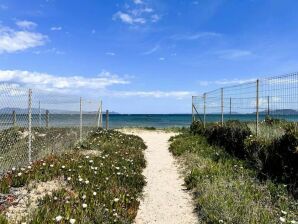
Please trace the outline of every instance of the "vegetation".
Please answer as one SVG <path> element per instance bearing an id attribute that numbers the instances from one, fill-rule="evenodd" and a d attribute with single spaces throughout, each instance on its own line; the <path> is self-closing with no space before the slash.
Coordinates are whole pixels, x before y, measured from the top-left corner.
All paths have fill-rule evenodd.
<path id="1" fill-rule="evenodd" d="M 136 215 L 139 204 L 138 198 L 145 183 L 144 178 L 141 173 L 145 165 L 145 160 L 143 155 L 143 151 L 146 146 L 140 138 L 132 135 L 126 135 L 116 131 L 107 131 L 100 129 L 93 133 L 74 151 L 61 155 L 49 156 L 33 163 L 29 166 L 18 169 L 14 168 L 0 180 L 0 191 L 4 194 L 12 194 L 17 189 L 23 186 L 26 186 L 33 181 L 40 181 L 45 182 L 57 178 L 62 177 L 66 183 L 66 186 L 61 184 L 61 189 L 57 190 L 43 198 L 38 203 L 38 207 L 31 216 L 23 219 L 28 223 L 127 223 L 131 223 Z M 4 218 L 5 210 L 2 210 L 2 215 L 0 219 L 0 223 L 7 223 Z"/>
<path id="2" fill-rule="evenodd" d="M 32 159 L 37 160 L 42 158 L 52 153 L 59 154 L 66 151 L 73 149 L 78 141 L 79 137 L 79 128 L 47 128 L 34 127 L 32 130 Z M 23 166 L 28 164 L 28 129 L 21 127 L 11 127 L 0 132 L 0 161 L 1 167 L 0 172 L 2 172 L 12 168 L 14 166 Z M 89 128 L 88 132 L 93 129 Z"/>
<path id="3" fill-rule="evenodd" d="M 258 171 L 258 177 L 265 179 L 269 178 L 280 183 L 286 184 L 289 191 L 293 193 L 294 197 L 298 197 L 298 153 L 297 149 L 298 145 L 298 128 L 297 124 L 283 121 L 266 118 L 266 120 L 259 125 L 259 130 L 258 135 L 256 135 L 249 124 L 236 121 L 229 121 L 223 126 L 216 124 L 209 124 L 205 129 L 200 122 L 195 122 L 190 126 L 191 133 L 205 136 L 209 143 L 215 145 L 222 147 L 230 154 L 239 158 L 244 159 L 254 168 Z"/>
<path id="4" fill-rule="evenodd" d="M 298 204 L 291 195 L 288 195 L 287 187 L 283 184 L 276 184 L 269 180 L 260 181 L 257 177 L 258 173 L 256 169 L 252 169 L 249 163 L 245 160 L 239 159 L 228 152 L 222 147 L 210 144 L 207 138 L 201 135 L 194 135 L 190 133 L 185 133 L 172 138 L 170 149 L 172 153 L 182 159 L 184 163 L 186 172 L 185 177 L 186 186 L 194 191 L 195 199 L 199 215 L 205 223 L 265 223 L 297 223 L 298 217 Z M 194 124 L 191 130 L 201 133 L 202 130 L 194 129 Z M 237 135 L 240 139 L 242 135 Z"/>

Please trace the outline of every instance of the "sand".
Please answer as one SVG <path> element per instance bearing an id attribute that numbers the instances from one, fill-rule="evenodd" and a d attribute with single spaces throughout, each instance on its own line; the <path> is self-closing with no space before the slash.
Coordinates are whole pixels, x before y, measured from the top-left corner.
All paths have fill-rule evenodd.
<path id="1" fill-rule="evenodd" d="M 168 141 L 171 136 L 175 135 L 175 133 L 168 133 L 161 131 L 125 130 L 125 133 L 135 134 L 141 137 L 145 142 L 148 147 L 145 151 L 145 157 L 147 161 L 147 166 L 143 173 L 146 178 L 147 184 L 144 189 L 143 197 L 140 206 L 135 222 L 137 224 L 146 224 L 150 223 L 159 224 L 183 224 L 198 223 L 197 217 L 191 196 L 185 189 L 183 185 L 184 181 L 180 174 L 177 163 L 168 149 L 169 145 Z"/>

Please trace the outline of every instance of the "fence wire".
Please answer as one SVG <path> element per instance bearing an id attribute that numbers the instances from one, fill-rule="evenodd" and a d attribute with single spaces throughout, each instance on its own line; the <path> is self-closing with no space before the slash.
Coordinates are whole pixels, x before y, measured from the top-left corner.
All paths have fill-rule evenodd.
<path id="1" fill-rule="evenodd" d="M 12 84 L 4 83 L 0 83 L 0 174 L 4 173 L 8 170 L 14 167 L 21 167 L 27 165 L 48 155 L 53 154 L 58 154 L 72 149 L 90 133 L 98 127 L 102 127 L 102 116 L 99 115 L 102 110 L 102 105 L 100 100 L 86 99 L 74 96 L 68 96 L 64 94 L 55 94 L 48 91 L 38 90 L 31 90 Z"/>
<path id="2" fill-rule="evenodd" d="M 222 88 L 207 92 L 201 95 L 192 97 L 193 115 L 193 120 L 201 120 L 205 126 L 207 122 L 216 122 L 223 123 L 229 120 L 236 120 L 250 122 L 255 125 L 254 130 L 258 132 L 258 126 L 267 116 L 271 118 L 281 119 L 289 121 L 298 121 L 298 72 L 286 75 L 259 79 L 258 80 L 241 84 Z"/>

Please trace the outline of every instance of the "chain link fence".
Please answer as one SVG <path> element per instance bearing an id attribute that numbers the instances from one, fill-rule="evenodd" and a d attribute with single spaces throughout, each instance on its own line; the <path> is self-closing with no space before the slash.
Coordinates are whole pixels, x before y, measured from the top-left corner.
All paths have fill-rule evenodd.
<path id="1" fill-rule="evenodd" d="M 225 87 L 208 92 L 201 95 L 192 97 L 192 112 L 193 120 L 200 120 L 206 127 L 206 123 L 211 122 L 218 122 L 222 124 L 229 120 L 237 120 L 251 123 L 252 129 L 258 134 L 260 124 L 266 117 L 280 119 L 288 121 L 298 121 L 298 72 L 286 75 L 260 79 L 254 81 L 232 86 Z"/>
<path id="2" fill-rule="evenodd" d="M 0 83 L 0 174 L 14 167 L 19 167 L 27 165 L 34 161 L 51 154 L 58 154 L 74 148 L 79 143 L 92 131 L 99 127 L 103 127 L 102 104 L 101 100 L 91 100 L 64 94 L 51 93 L 51 91 L 26 89 L 14 84 L 4 83 Z"/>

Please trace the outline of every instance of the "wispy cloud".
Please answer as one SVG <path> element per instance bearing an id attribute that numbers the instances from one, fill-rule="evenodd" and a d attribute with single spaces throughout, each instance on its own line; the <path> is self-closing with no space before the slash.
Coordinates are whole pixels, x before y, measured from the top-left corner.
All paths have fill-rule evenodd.
<path id="1" fill-rule="evenodd" d="M 33 29 L 37 27 L 37 24 L 31 21 L 23 20 L 21 21 L 17 21 L 16 24 L 19 28 L 24 29 Z"/>
<path id="2" fill-rule="evenodd" d="M 82 76 L 58 76 L 45 73 L 32 72 L 28 71 L 14 70 L 0 70 L 0 82 L 7 82 L 17 84 L 21 86 L 50 91 L 66 92 L 72 90 L 80 88 L 81 90 L 86 89 L 96 90 L 100 89 L 104 89 L 109 86 L 116 85 L 130 84 L 130 81 L 115 74 L 106 71 L 102 71 L 99 75 L 89 78 Z"/>
<path id="3" fill-rule="evenodd" d="M 60 26 L 53 26 L 55 27 L 51 27 L 51 31 L 61 31 L 62 29 L 62 27 Z"/>
<path id="4" fill-rule="evenodd" d="M 168 98 L 172 97 L 173 98 L 182 99 L 194 95 L 194 93 L 189 91 L 162 91 L 156 90 L 158 91 L 118 91 L 113 93 L 114 96 L 125 97 L 133 97 L 131 96 L 140 97 L 145 97 L 162 98 Z"/>
<path id="5" fill-rule="evenodd" d="M 125 23 L 133 25 L 131 24 L 145 24 L 146 22 L 146 20 L 144 18 L 140 17 L 134 18 L 136 17 L 134 17 L 130 14 L 119 11 L 115 14 L 114 13 L 113 19 L 116 20 L 118 19 Z"/>
<path id="6" fill-rule="evenodd" d="M 219 56 L 220 58 L 225 59 L 235 59 L 242 58 L 250 56 L 254 55 L 252 54 L 254 53 L 248 50 L 232 49 L 226 49 L 228 50 L 224 50 L 215 52 L 215 54 Z"/>
<path id="7" fill-rule="evenodd" d="M 219 85 L 219 86 L 222 85 L 235 85 L 249 83 L 253 82 L 257 80 L 257 78 L 251 78 L 247 79 L 230 79 L 232 80 L 224 79 L 220 80 L 210 81 L 203 80 L 199 81 L 199 85 L 202 86 Z"/>
<path id="8" fill-rule="evenodd" d="M 0 4 L 0 9 L 3 10 L 7 10 L 8 8 L 8 6 L 3 4 Z"/>
<path id="9" fill-rule="evenodd" d="M 152 54 L 157 51 L 158 51 L 160 47 L 161 46 L 157 45 L 155 46 L 149 50 L 142 53 L 144 55 L 148 55 Z"/>
<path id="10" fill-rule="evenodd" d="M 66 53 L 63 51 L 59 50 L 56 48 L 49 48 L 51 49 L 42 50 L 34 51 L 33 53 L 37 55 L 44 54 L 52 54 L 63 55 Z"/>
<path id="11" fill-rule="evenodd" d="M 136 4 L 143 4 L 143 1 L 141 0 L 134 0 L 132 1 Z"/>
<path id="12" fill-rule="evenodd" d="M 3 52 L 11 53 L 26 50 L 26 49 L 44 45 L 48 39 L 47 36 L 37 32 L 33 32 L 25 30 L 15 30 L 8 27 L 1 27 L 0 25 L 0 53 L 5 53 Z"/>
<path id="13" fill-rule="evenodd" d="M 133 5 L 126 4 L 124 8 L 120 10 L 113 15 L 113 20 L 118 20 L 124 23 L 131 25 L 143 25 L 149 22 L 155 23 L 160 20 L 161 17 L 156 13 L 155 14 L 155 10 L 143 1 L 141 0 L 133 0 Z"/>
<path id="14" fill-rule="evenodd" d="M 113 52 L 106 52 L 106 55 L 110 56 L 114 56 L 117 55 Z"/>
<path id="15" fill-rule="evenodd" d="M 191 41 L 192 40 L 196 40 L 201 38 L 205 38 L 218 37 L 222 36 L 222 34 L 215 32 L 198 32 L 200 33 L 186 34 L 177 34 L 172 36 L 172 39 L 177 40 L 187 40 Z"/>
<path id="16" fill-rule="evenodd" d="M 164 61 L 166 59 L 164 57 L 160 57 L 159 59 L 160 61 Z"/>

